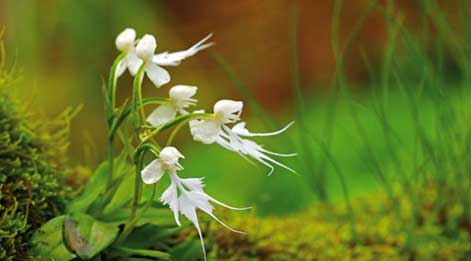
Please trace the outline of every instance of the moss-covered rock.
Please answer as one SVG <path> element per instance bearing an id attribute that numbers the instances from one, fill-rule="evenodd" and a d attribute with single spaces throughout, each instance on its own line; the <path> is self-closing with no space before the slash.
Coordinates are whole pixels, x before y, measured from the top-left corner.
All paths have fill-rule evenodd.
<path id="1" fill-rule="evenodd" d="M 60 166 L 64 166 L 68 134 L 68 111 L 58 119 L 51 121 L 45 121 L 36 114 L 28 113 L 26 102 L 18 102 L 12 93 L 15 88 L 15 81 L 11 73 L 0 68 L 0 260 L 22 260 L 29 259 L 28 250 L 28 240 L 33 230 L 62 211 L 67 189 L 62 182 L 65 170 Z"/>
<path id="2" fill-rule="evenodd" d="M 427 196 L 415 209 L 416 222 L 412 222 L 411 202 L 406 196 L 400 196 L 397 202 L 398 208 L 394 207 L 389 198 L 382 193 L 373 193 L 367 197 L 354 201 L 355 224 L 356 238 L 352 237 L 348 214 L 345 206 L 339 205 L 320 204 L 306 212 L 286 217 L 258 217 L 252 214 L 246 215 L 227 213 L 225 219 L 229 225 L 248 234 L 244 235 L 234 233 L 218 226 L 213 226 L 207 238 L 211 240 L 212 255 L 218 260 L 372 260 L 471 260 L 471 233 L 465 210 L 461 208 L 458 195 L 451 189 L 443 189 L 445 197 L 439 197 L 435 186 L 429 184 L 417 190 L 419 196 Z"/>

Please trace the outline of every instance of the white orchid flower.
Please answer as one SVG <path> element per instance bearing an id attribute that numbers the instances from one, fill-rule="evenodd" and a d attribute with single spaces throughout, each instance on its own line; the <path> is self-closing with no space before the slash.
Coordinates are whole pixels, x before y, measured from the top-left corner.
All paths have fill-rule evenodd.
<path id="1" fill-rule="evenodd" d="M 162 177 L 165 172 L 168 172 L 171 182 L 170 186 L 164 191 L 161 197 L 162 203 L 169 206 L 173 212 L 176 223 L 180 226 L 179 214 L 183 214 L 192 222 L 196 229 L 200 238 L 205 260 L 206 256 L 202 233 L 199 224 L 196 210 L 199 209 L 207 214 L 228 229 L 235 232 L 242 233 L 231 228 L 225 224 L 212 213 L 214 208 L 210 203 L 210 201 L 227 208 L 237 210 L 244 210 L 249 208 L 235 208 L 227 205 L 215 199 L 207 194 L 203 191 L 204 184 L 202 178 L 181 178 L 177 175 L 177 171 L 184 169 L 178 162 L 180 158 L 184 158 L 182 154 L 174 147 L 164 147 L 159 155 L 159 159 L 154 160 L 142 170 L 141 175 L 145 184 L 151 184 L 156 182 Z"/>
<path id="2" fill-rule="evenodd" d="M 137 43 L 136 50 L 137 57 L 141 59 L 139 66 L 144 62 L 145 64 L 145 72 L 149 78 L 154 84 L 158 88 L 170 81 L 170 76 L 168 72 L 160 66 L 176 66 L 183 60 L 210 46 L 214 43 L 203 43 L 211 37 L 211 34 L 188 49 L 187 50 L 170 53 L 166 52 L 154 55 L 157 45 L 155 37 L 151 35 L 146 35 Z"/>
<path id="3" fill-rule="evenodd" d="M 297 154 L 286 154 L 276 153 L 265 149 L 258 144 L 250 140 L 241 137 L 270 136 L 277 135 L 287 130 L 293 123 L 293 121 L 283 128 L 277 131 L 268 133 L 251 133 L 245 128 L 246 122 L 236 122 L 240 121 L 240 116 L 244 105 L 241 101 L 221 100 L 215 104 L 213 109 L 214 119 L 202 119 L 189 121 L 190 130 L 194 140 L 207 144 L 217 143 L 221 146 L 229 150 L 236 152 L 249 161 L 248 157 L 254 159 L 270 168 L 269 176 L 274 170 L 273 164 L 295 173 L 295 171 L 287 166 L 273 159 L 268 155 L 286 157 L 294 156 Z M 226 125 L 231 123 L 237 123 L 231 129 Z"/>
<path id="4" fill-rule="evenodd" d="M 159 106 L 151 113 L 147 119 L 147 122 L 156 127 L 161 125 L 173 119 L 179 113 L 183 115 L 189 113 L 184 109 L 196 104 L 197 100 L 192 98 L 197 92 L 197 87 L 193 86 L 180 85 L 176 85 L 170 89 L 169 94 L 169 99 L 167 103 Z"/>
<path id="5" fill-rule="evenodd" d="M 125 54 L 124 58 L 120 61 L 116 69 L 116 78 L 122 75 L 127 68 L 131 75 L 135 75 L 137 72 L 141 63 L 140 59 L 137 57 L 135 48 L 136 38 L 136 34 L 135 30 L 131 28 L 127 28 L 116 37 L 115 44 L 117 49 Z"/>

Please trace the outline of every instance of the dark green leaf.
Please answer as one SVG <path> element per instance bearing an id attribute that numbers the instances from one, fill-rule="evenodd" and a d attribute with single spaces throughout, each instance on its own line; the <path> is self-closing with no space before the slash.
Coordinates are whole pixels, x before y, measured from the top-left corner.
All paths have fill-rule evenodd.
<path id="1" fill-rule="evenodd" d="M 99 221 L 88 215 L 81 213 L 76 213 L 66 217 L 64 220 L 63 234 L 65 245 L 66 243 L 67 248 L 82 258 L 91 258 L 105 249 L 115 240 L 120 229 L 115 225 Z"/>
<path id="2" fill-rule="evenodd" d="M 117 253 L 121 256 L 136 256 L 145 257 L 156 258 L 159 260 L 170 260 L 171 256 L 167 253 L 160 251 L 154 250 L 140 249 L 136 249 L 121 247 L 113 247 L 113 251 Z"/>
<path id="3" fill-rule="evenodd" d="M 35 257 L 40 258 L 45 258 L 56 260 L 70 260 L 77 256 L 70 252 L 66 247 L 63 242 L 62 229 L 65 217 L 66 216 L 58 216 L 44 224 L 38 229 L 34 233 L 31 240 L 32 248 L 32 252 Z"/>
<path id="4" fill-rule="evenodd" d="M 69 212 L 86 212 L 88 208 L 99 196 L 105 189 L 107 182 L 107 178 L 109 171 L 108 162 L 103 162 L 99 166 L 94 173 L 90 178 L 88 182 L 80 196 L 69 206 Z"/>
<path id="5" fill-rule="evenodd" d="M 202 258 L 203 255 L 200 242 L 196 240 L 190 240 L 183 242 L 175 247 L 174 247 L 170 253 L 175 260 L 180 261 L 192 260 L 196 260 L 200 257 Z"/>

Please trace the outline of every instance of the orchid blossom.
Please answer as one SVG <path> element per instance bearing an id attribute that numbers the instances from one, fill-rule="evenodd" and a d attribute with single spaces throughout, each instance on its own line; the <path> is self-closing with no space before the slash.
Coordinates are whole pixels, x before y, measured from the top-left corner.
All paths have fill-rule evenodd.
<path id="1" fill-rule="evenodd" d="M 131 75 L 135 75 L 139 68 L 141 62 L 139 58 L 137 57 L 135 48 L 136 38 L 136 31 L 131 28 L 127 28 L 117 36 L 115 43 L 117 49 L 125 54 L 124 58 L 120 61 L 117 67 L 116 72 L 116 77 L 120 76 L 124 73 L 127 68 Z"/>
<path id="2" fill-rule="evenodd" d="M 166 171 L 169 174 L 171 183 L 169 187 L 165 190 L 161 196 L 161 200 L 164 205 L 168 205 L 173 212 L 176 223 L 180 226 L 179 214 L 183 214 L 192 222 L 196 229 L 200 238 L 205 260 L 206 256 L 202 233 L 199 224 L 196 210 L 199 209 L 213 218 L 225 227 L 234 232 L 242 233 L 231 228 L 225 224 L 212 213 L 214 207 L 209 203 L 212 202 L 227 208 L 237 210 L 243 210 L 249 208 L 235 208 L 227 205 L 215 199 L 207 194 L 203 191 L 203 178 L 180 178 L 176 172 L 184 168 L 179 164 L 179 160 L 185 157 L 174 147 L 164 147 L 159 154 L 159 158 L 153 161 L 144 168 L 141 172 L 142 181 L 147 184 L 152 184 L 158 182 Z"/>
<path id="3" fill-rule="evenodd" d="M 210 34 L 186 50 L 174 52 L 166 52 L 155 54 L 157 43 L 154 36 L 147 34 L 143 36 L 140 40 L 136 41 L 136 33 L 134 29 L 128 28 L 119 34 L 115 41 L 117 49 L 126 54 L 122 60 L 118 65 L 116 71 L 116 77 L 122 76 L 127 67 L 131 75 L 136 75 L 140 67 L 144 62 L 145 66 L 145 72 L 156 87 L 162 86 L 170 81 L 170 75 L 162 66 L 177 66 L 185 59 L 196 54 L 196 53 L 213 45 L 213 43 L 204 43 L 213 35 Z"/>
<path id="4" fill-rule="evenodd" d="M 196 104 L 197 100 L 192 98 L 197 92 L 197 87 L 193 86 L 180 85 L 176 85 L 170 89 L 168 102 L 159 106 L 151 113 L 147 119 L 147 122 L 156 127 L 161 125 L 173 119 L 179 113 L 183 115 L 189 113 L 184 109 Z"/>
<path id="5" fill-rule="evenodd" d="M 199 119 L 190 121 L 190 130 L 194 140 L 199 141 L 205 144 L 209 144 L 216 143 L 229 150 L 236 152 L 246 159 L 249 157 L 265 165 L 270 168 L 269 176 L 273 172 L 274 168 L 273 164 L 281 167 L 295 173 L 294 170 L 279 162 L 268 155 L 286 157 L 294 156 L 297 154 L 286 154 L 276 153 L 265 149 L 261 146 L 253 141 L 243 138 L 244 137 L 271 136 L 279 134 L 287 130 L 293 123 L 293 121 L 283 128 L 277 131 L 268 133 L 251 133 L 245 128 L 246 122 L 240 122 L 240 117 L 243 106 L 243 102 L 230 100 L 219 100 L 214 106 L 213 111 L 214 119 Z M 231 129 L 226 125 L 236 123 Z"/>

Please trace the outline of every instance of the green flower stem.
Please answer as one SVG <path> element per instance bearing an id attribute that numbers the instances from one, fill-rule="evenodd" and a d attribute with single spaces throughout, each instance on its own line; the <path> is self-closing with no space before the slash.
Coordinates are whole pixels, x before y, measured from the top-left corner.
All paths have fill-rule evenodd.
<path id="1" fill-rule="evenodd" d="M 130 215 L 120 236 L 117 241 L 119 243 L 123 242 L 127 236 L 131 233 L 135 225 L 144 212 L 147 210 L 150 203 L 147 204 L 142 211 L 138 214 L 139 203 L 142 195 L 143 184 L 141 179 L 140 172 L 142 168 L 144 155 L 147 150 L 152 153 L 156 156 L 158 156 L 160 149 L 155 145 L 150 143 L 146 143 L 136 148 L 134 160 L 135 162 L 136 170 L 134 194 L 131 211 Z M 155 195 L 156 186 L 154 184 L 154 190 L 150 201 L 152 201 Z"/>
<path id="2" fill-rule="evenodd" d="M 132 110 L 131 106 L 127 106 L 117 117 L 114 121 L 110 131 L 109 133 L 109 137 L 114 137 L 114 136 L 121 125 L 124 121 L 130 114 Z M 151 98 L 147 98 L 143 99 L 141 105 L 144 106 L 154 104 L 164 104 L 168 102 L 168 99 L 164 98 L 157 97 L 153 97 Z"/>
<path id="3" fill-rule="evenodd" d="M 214 114 L 204 113 L 191 113 L 189 114 L 181 115 L 162 125 L 161 125 L 155 129 L 149 134 L 145 137 L 145 139 L 140 143 L 143 144 L 147 142 L 155 136 L 159 134 L 161 132 L 177 124 L 195 119 L 210 119 L 214 118 Z"/>
<path id="4" fill-rule="evenodd" d="M 172 143 L 175 137 L 182 127 L 192 119 L 187 119 L 183 121 L 182 121 L 174 128 L 169 137 L 167 141 L 166 146 L 170 146 Z"/>
<path id="5" fill-rule="evenodd" d="M 134 195 L 132 203 L 131 212 L 129 217 L 122 232 L 117 240 L 118 244 L 119 243 L 123 242 L 126 237 L 131 233 L 136 222 L 136 214 L 139 206 L 139 202 L 141 198 L 143 185 L 140 175 L 140 170 L 142 166 L 142 161 L 144 154 L 145 153 L 141 153 L 137 157 L 135 164 L 136 170 L 135 175 L 136 173 L 135 180 Z"/>
<path id="6" fill-rule="evenodd" d="M 115 60 L 110 70 L 108 82 L 108 92 L 107 115 L 107 119 L 109 131 L 108 148 L 108 155 L 109 173 L 108 177 L 107 188 L 111 186 L 113 178 L 114 168 L 115 147 L 114 140 L 114 135 L 110 135 L 114 124 L 115 118 L 114 114 L 116 102 L 116 89 L 117 83 L 116 70 L 118 65 L 124 58 L 126 54 L 122 52 Z"/>
<path id="7" fill-rule="evenodd" d="M 108 89 L 107 87 L 108 95 L 108 119 L 109 125 L 111 125 L 116 104 L 116 90 L 117 82 L 116 71 L 117 67 L 122 60 L 123 60 L 126 54 L 125 53 L 121 53 L 114 61 L 110 70 L 108 82 Z"/>
<path id="8" fill-rule="evenodd" d="M 141 122 L 139 119 L 140 117 L 143 122 L 145 119 L 145 115 L 144 110 L 142 104 L 142 82 L 146 66 L 146 63 L 143 63 L 140 67 L 134 79 L 133 84 L 133 98 L 131 107 L 132 109 L 132 113 L 134 120 L 134 126 L 136 130 L 138 130 Z"/>

